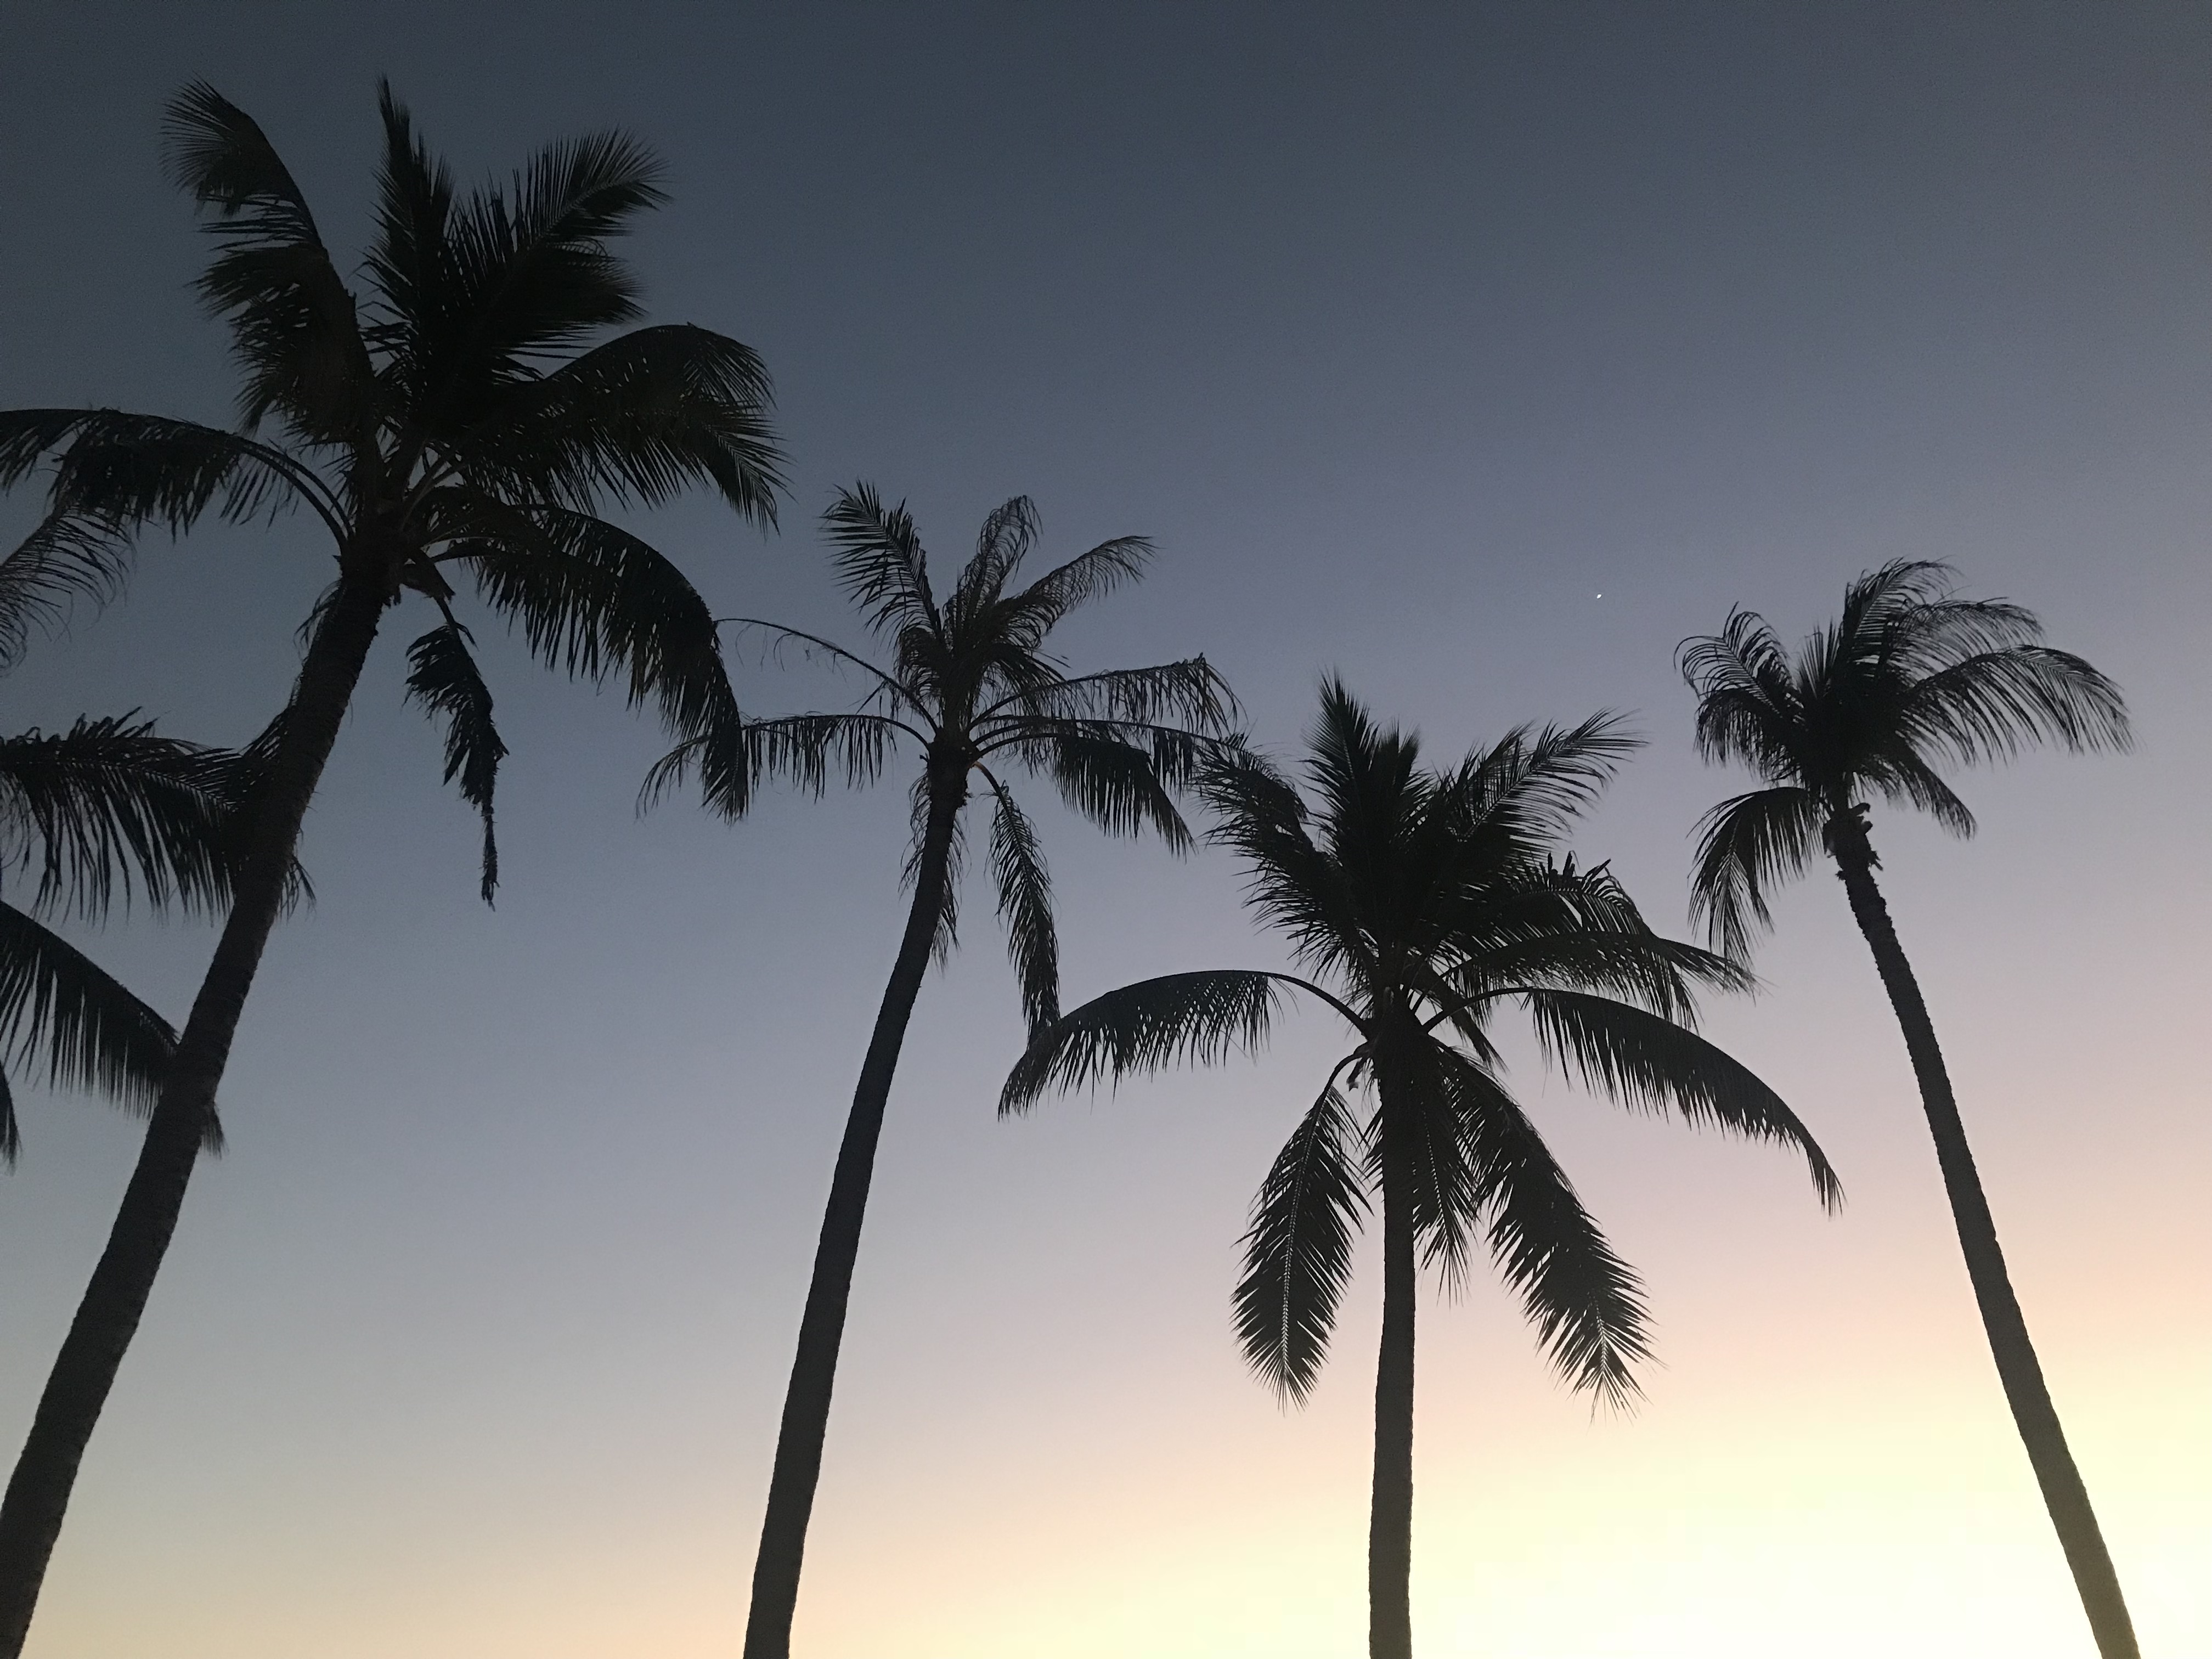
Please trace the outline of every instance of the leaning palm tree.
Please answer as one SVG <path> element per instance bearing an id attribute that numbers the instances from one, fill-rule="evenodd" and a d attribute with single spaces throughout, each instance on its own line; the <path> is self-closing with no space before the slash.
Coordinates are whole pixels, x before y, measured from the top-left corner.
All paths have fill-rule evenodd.
<path id="1" fill-rule="evenodd" d="M 216 913 L 228 902 L 240 843 L 240 813 L 258 755 L 216 750 L 158 735 L 152 723 L 129 717 L 77 720 L 65 732 L 28 732 L 0 739 L 0 894 L 18 884 L 27 890 L 0 898 L 0 1164 L 13 1167 L 21 1146 L 11 1073 L 41 1075 L 46 1085 L 97 1091 L 140 1115 L 152 1109 L 174 1047 L 175 1033 L 160 1014 L 47 924 L 55 918 L 95 921 L 141 902 L 154 912 Z M 6 562 L 0 562 L 0 602 L 11 587 Z M 212 1114 L 204 1132 L 211 1145 L 220 1135 Z"/>
<path id="2" fill-rule="evenodd" d="M 856 786 L 875 781 L 896 748 L 911 743 L 922 764 L 912 787 L 914 836 L 904 873 L 914 896 L 860 1071 L 831 1183 L 783 1412 L 755 1574 L 744 1652 L 748 1659 L 786 1659 L 875 1152 L 901 1048 L 927 965 L 953 945 L 966 809 L 979 784 L 993 802 L 988 857 L 1028 1024 L 1040 1030 L 1058 1017 L 1058 949 L 1049 878 L 1036 830 L 1003 775 L 1012 767 L 1048 775 L 1066 803 L 1109 834 L 1151 830 L 1179 852 L 1190 839 L 1171 795 L 1234 715 L 1234 698 L 1204 658 L 1070 677 L 1045 646 L 1051 631 L 1074 609 L 1142 574 L 1153 550 L 1141 537 L 1109 540 L 1009 592 L 1039 528 L 1030 501 L 1016 497 L 987 517 L 974 555 L 940 596 L 910 514 L 865 485 L 841 493 L 824 517 L 841 582 L 874 632 L 891 641 L 890 666 L 882 668 L 812 634 L 751 618 L 729 623 L 859 673 L 870 688 L 856 711 L 732 721 L 698 734 L 665 757 L 647 785 L 652 797 L 697 770 L 708 805 L 734 818 L 764 781 L 781 777 L 820 794 L 834 773 Z"/>
<path id="3" fill-rule="evenodd" d="M 1289 992 L 1313 998 L 1341 1018 L 1353 1039 L 1278 1156 L 1253 1205 L 1235 1322 L 1248 1363 L 1288 1401 L 1303 1401 L 1316 1382 L 1350 1269 L 1353 1231 L 1380 1197 L 1384 1309 L 1376 1377 L 1369 1562 L 1372 1659 L 1407 1659 L 1409 1652 L 1416 1288 L 1424 1265 L 1454 1286 L 1466 1276 L 1480 1235 L 1564 1375 L 1599 1400 L 1623 1406 L 1638 1392 L 1632 1367 L 1650 1352 L 1646 1309 L 1636 1276 L 1608 1243 L 1503 1078 L 1493 1018 L 1518 1006 L 1549 1060 L 1632 1106 L 1796 1147 L 1830 1206 L 1840 1192 L 1826 1158 L 1788 1107 L 1759 1078 L 1692 1030 L 1697 988 L 1745 989 L 1749 975 L 1725 959 L 1656 935 L 1606 866 L 1582 868 L 1558 846 L 1634 741 L 1604 715 L 1568 729 L 1517 730 L 1449 769 L 1423 769 L 1417 738 L 1378 725 L 1338 682 L 1328 683 L 1308 746 L 1305 792 L 1266 760 L 1243 751 L 1217 757 L 1196 783 L 1218 817 L 1209 838 L 1236 851 L 1249 868 L 1248 902 L 1310 975 L 1234 969 L 1176 974 L 1127 986 L 1087 1003 L 1039 1031 L 1004 1085 L 1001 1113 L 1025 1112 L 1046 1092 L 1260 1048 Z M 1373 1109 L 1356 1112 L 1352 1091 L 1364 1089 Z"/>
<path id="4" fill-rule="evenodd" d="M 1761 776 L 1764 787 L 1720 803 L 1703 820 L 1693 881 L 1694 902 L 1717 947 L 1744 961 L 1754 935 L 1771 925 L 1767 890 L 1803 871 L 1819 847 L 1833 860 L 1904 1034 L 1974 1293 L 2004 1390 L 2104 1659 L 2132 1659 L 2138 1650 L 2117 1576 L 2057 1414 L 2012 1286 L 1927 1005 L 1876 882 L 1869 797 L 1926 811 L 1954 835 L 1971 835 L 1974 817 L 1939 774 L 1942 765 L 2007 758 L 2039 738 L 2078 750 L 2128 746 L 2129 722 L 2118 688 L 2081 658 L 2044 646 L 2039 622 L 2016 604 L 1957 598 L 1949 567 L 1932 562 L 1891 562 L 1849 585 L 1838 623 L 1812 635 L 1793 661 L 1760 616 L 1733 610 L 1720 634 L 1685 641 L 1680 666 L 1698 698 L 1697 742 L 1709 761 L 1741 761 Z"/>
<path id="5" fill-rule="evenodd" d="M 50 468 L 46 515 L 15 557 L 40 574 L 0 627 L 74 596 L 102 598 L 120 582 L 134 535 L 150 526 L 181 532 L 210 514 L 240 523 L 298 508 L 329 534 L 335 577 L 307 620 L 304 660 L 274 742 L 228 919 L 149 1121 L 143 1153 L 0 1506 L 0 1659 L 19 1651 L 81 1458 L 165 1255 L 249 989 L 283 898 L 301 822 L 386 611 L 412 595 L 436 614 L 410 648 L 409 693 L 447 722 L 447 774 L 485 820 L 483 892 L 497 879 L 490 807 L 501 744 L 454 583 L 463 580 L 549 664 L 597 679 L 617 677 L 682 732 L 716 716 L 728 695 L 710 612 L 681 574 L 648 545 L 598 515 L 609 504 L 658 502 L 693 484 L 711 484 L 742 514 L 768 523 L 779 480 L 763 366 L 744 344 L 696 326 L 644 327 L 592 341 L 641 315 L 636 280 L 610 243 L 662 197 L 653 158 L 618 132 L 546 147 L 505 185 L 462 193 L 386 88 L 374 229 L 357 293 L 326 250 L 304 195 L 259 126 L 209 87 L 193 86 L 169 106 L 173 176 L 206 210 L 217 249 L 198 286 L 212 311 L 228 319 L 242 385 L 238 430 L 106 408 L 0 412 L 0 487 Z"/>

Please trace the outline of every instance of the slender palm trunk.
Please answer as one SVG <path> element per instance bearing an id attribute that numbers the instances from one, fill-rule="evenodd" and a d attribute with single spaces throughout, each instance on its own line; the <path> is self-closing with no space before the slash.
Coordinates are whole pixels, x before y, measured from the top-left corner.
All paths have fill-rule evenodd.
<path id="1" fill-rule="evenodd" d="M 0 1506 L 0 1659 L 16 1659 L 25 1639 L 82 1459 L 143 1314 L 175 1228 L 216 1091 L 256 970 L 283 901 L 301 823 L 377 630 L 386 596 L 376 584 L 348 579 L 322 616 L 304 662 L 232 908 L 182 1034 L 106 1246 L 64 1340 Z"/>
<path id="2" fill-rule="evenodd" d="M 866 1051 L 834 1171 L 784 1407 L 755 1571 L 744 1659 L 787 1659 L 808 1527 L 818 1480 L 836 1369 L 877 1147 L 902 1041 L 934 948 L 950 876 L 950 854 L 957 817 L 966 799 L 965 769 L 945 769 L 934 776 L 908 919 Z"/>
<path id="3" fill-rule="evenodd" d="M 2136 1659 L 2138 1649 L 2119 1583 L 2086 1490 L 2068 1446 L 2012 1285 L 1928 1009 L 1872 872 L 1874 859 L 1862 824 L 1839 818 L 1832 827 L 1837 860 L 1853 914 L 1871 950 L 1906 1042 L 1971 1280 L 2002 1383 L 2103 1659 Z"/>
<path id="4" fill-rule="evenodd" d="M 1369 1566 L 1370 1659 L 1411 1659 L 1410 1592 L 1417 1268 L 1411 1196 L 1401 1144 L 1390 1122 L 1392 1099 L 1383 1096 L 1382 1182 L 1383 1312 L 1376 1375 Z"/>

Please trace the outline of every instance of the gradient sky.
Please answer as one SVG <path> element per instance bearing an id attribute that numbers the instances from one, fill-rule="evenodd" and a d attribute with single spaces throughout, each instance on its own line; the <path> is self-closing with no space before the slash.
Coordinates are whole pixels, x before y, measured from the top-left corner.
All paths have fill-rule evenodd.
<path id="1" fill-rule="evenodd" d="M 1133 531 L 1159 540 L 1158 573 L 1067 630 L 1079 665 L 1210 653 L 1271 745 L 1293 742 L 1328 666 L 1448 757 L 1519 721 L 1628 708 L 1651 738 L 1583 839 L 1677 926 L 1692 819 L 1738 780 L 1698 766 L 1672 648 L 1743 602 L 1798 635 L 1871 562 L 1932 555 L 2027 605 L 2130 690 L 2142 740 L 2131 757 L 2039 757 L 1964 785 L 1985 827 L 1970 845 L 1879 812 L 1892 900 L 1929 991 L 2031 1322 L 2151 1656 L 2212 1656 L 2212 1349 L 2204 1030 L 2212 804 L 2212 13 L 2199 4 L 1370 6 L 140 5 L 12 0 L 0 15 L 0 403 L 109 403 L 227 420 L 222 338 L 185 291 L 204 248 L 156 165 L 161 100 L 205 76 L 265 125 L 342 248 L 358 246 L 382 71 L 467 177 L 507 167 L 544 139 L 619 122 L 669 158 L 676 199 L 635 241 L 655 319 L 713 325 L 755 344 L 776 374 L 794 490 L 777 538 L 693 503 L 643 522 L 717 605 L 850 636 L 811 522 L 833 486 L 864 477 L 909 500 L 947 559 L 1004 496 L 1032 494 L 1060 553 Z M 775 802 L 734 830 L 682 805 L 633 813 L 658 734 L 619 702 L 545 674 L 488 636 L 506 738 L 500 908 L 476 903 L 473 821 L 438 779 L 438 733 L 399 700 L 401 633 L 373 665 L 307 829 L 319 902 L 273 944 L 222 1094 L 233 1150 L 206 1169 L 81 1480 L 30 1649 L 36 1659 L 697 1659 L 735 1651 L 780 1395 L 836 1135 L 899 924 L 903 793 Z M 1548 1376 L 1512 1305 L 1487 1284 L 1424 1316 L 1414 1610 L 1423 1653 L 1500 1659 L 2089 1654 L 2091 1646 L 1983 1346 L 1896 1030 L 1832 881 L 1788 896 L 1759 999 L 1711 1022 L 1810 1120 L 1844 1175 L 1850 1206 L 1826 1220 L 1785 1158 L 1639 1120 L 1517 1072 L 1588 1200 L 1649 1281 L 1662 1356 L 1638 1415 L 1597 1419 Z M 1287 1415 L 1239 1367 L 1227 1307 L 1243 1209 L 1335 1034 L 1292 1024 L 1264 1061 L 992 1120 L 1018 1014 L 985 893 L 971 889 L 966 953 L 927 987 L 884 1139 L 799 1615 L 805 1659 L 1323 1659 L 1361 1644 L 1372 1261 L 1313 1405 Z M 142 707 L 183 736 L 242 739 L 282 698 L 325 552 L 295 524 L 149 545 L 129 601 L 39 649 L 3 689 L 10 729 Z M 95 1102 L 30 1097 L 23 1164 L 0 1188 L 0 1424 L 19 1434 L 129 1168 L 132 1126 Z M 1072 1000 L 1146 973 L 1274 959 L 1242 921 L 1227 861 L 1108 842 L 1048 806 Z M 180 1017 L 212 936 L 142 919 L 110 926 L 92 948 Z M 763 672 L 744 682 L 754 706 L 817 707 L 844 687 Z"/>

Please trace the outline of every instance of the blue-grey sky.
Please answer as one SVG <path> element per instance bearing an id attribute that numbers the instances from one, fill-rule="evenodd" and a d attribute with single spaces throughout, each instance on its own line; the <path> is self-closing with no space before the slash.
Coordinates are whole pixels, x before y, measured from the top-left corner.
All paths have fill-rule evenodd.
<path id="1" fill-rule="evenodd" d="M 343 249 L 362 236 L 381 73 L 465 178 L 510 167 L 542 141 L 613 123 L 663 153 L 675 198 L 634 241 L 654 319 L 699 321 L 754 344 L 775 374 L 793 488 L 775 538 L 695 502 L 638 521 L 716 604 L 851 637 L 811 526 L 832 488 L 862 477 L 909 501 L 946 560 L 1006 495 L 1035 496 L 1053 550 L 1141 532 L 1164 550 L 1156 574 L 1067 630 L 1079 665 L 1208 653 L 1271 745 L 1293 742 L 1328 667 L 1449 754 L 1516 722 L 1631 709 L 1651 739 L 1583 838 L 1678 926 L 1691 822 L 1735 781 L 1695 763 L 1672 649 L 1743 602 L 1799 634 L 1871 562 L 1930 555 L 2029 605 L 2131 693 L 2143 741 L 2130 758 L 2039 758 L 1966 784 L 1986 828 L 1971 846 L 1881 816 L 1895 908 L 1929 983 L 2027 1304 L 2153 1651 L 2206 1653 L 2207 1346 L 2173 1314 L 2207 1297 L 2203 1085 L 2212 503 L 2212 13 L 2189 4 L 769 6 L 13 4 L 0 14 L 0 403 L 100 403 L 228 419 L 222 337 L 187 291 L 205 246 L 157 166 L 162 100 L 204 76 L 263 122 Z M 234 1150 L 206 1169 L 83 1477 L 31 1651 L 41 1659 L 687 1659 L 733 1650 L 781 1385 L 836 1134 L 899 923 L 903 792 L 775 803 L 735 830 L 678 804 L 635 817 L 651 725 L 495 641 L 505 881 L 496 912 L 475 903 L 474 823 L 438 780 L 438 734 L 400 702 L 398 629 L 365 684 L 308 828 L 319 900 L 273 945 L 223 1093 Z M 1784 904 L 1765 996 L 1712 1025 L 1801 1107 L 1839 1163 L 1853 1202 L 1826 1222 L 1782 1159 L 1633 1121 L 1521 1072 L 1587 1195 L 1650 1282 L 1664 1361 L 1636 1419 L 1596 1421 L 1548 1379 L 1507 1302 L 1481 1289 L 1425 1325 L 1416 1608 L 1434 1655 L 1745 1654 L 2088 1650 L 1974 1328 L 1896 1035 L 1832 884 L 1815 876 Z M 1237 1370 L 1226 1306 L 1243 1210 L 1333 1034 L 1289 1030 L 1263 1063 L 991 1121 L 1020 1026 L 987 899 L 971 892 L 964 955 L 927 988 L 884 1142 L 800 1620 L 811 1659 L 1337 1653 L 1358 1631 L 1370 1301 L 1355 1297 L 1316 1405 L 1287 1418 Z M 179 735 L 239 740 L 282 698 L 325 552 L 295 523 L 149 544 L 128 601 L 46 643 L 1 690 L 14 727 L 142 707 Z M 93 1102 L 32 1097 L 23 1166 L 0 1188 L 0 1425 L 21 1425 L 121 1188 L 132 1127 Z M 1107 843 L 1051 811 L 1070 998 L 1171 968 L 1271 959 L 1242 921 L 1226 862 Z M 180 1015 L 211 936 L 140 919 L 92 941 L 143 992 Z M 849 696 L 836 681 L 753 672 L 743 689 L 763 709 Z"/>

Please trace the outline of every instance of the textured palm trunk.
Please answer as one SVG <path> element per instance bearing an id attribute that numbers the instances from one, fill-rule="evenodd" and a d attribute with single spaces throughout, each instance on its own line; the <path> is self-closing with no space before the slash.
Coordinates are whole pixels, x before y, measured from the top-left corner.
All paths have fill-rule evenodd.
<path id="1" fill-rule="evenodd" d="M 378 628 L 386 595 L 374 582 L 344 580 L 315 629 L 225 926 L 179 1042 L 107 1242 L 60 1350 L 0 1506 L 0 1659 L 15 1659 L 23 1644 L 83 1455 L 136 1331 L 174 1231 L 245 1002 L 284 897 L 301 824 Z"/>
<path id="2" fill-rule="evenodd" d="M 1387 1091 L 1382 1097 L 1382 1224 L 1384 1291 L 1375 1400 L 1375 1437 L 1369 1554 L 1370 1659 L 1411 1659 L 1410 1593 L 1417 1266 L 1411 1199 L 1404 1157 L 1389 1124 L 1393 1102 Z"/>
<path id="3" fill-rule="evenodd" d="M 957 820 L 966 799 L 965 769 L 946 767 L 932 778 L 931 798 L 909 915 L 859 1079 L 833 1175 L 783 1411 L 754 1577 L 744 1659 L 787 1659 L 807 1533 L 818 1480 L 839 1354 L 880 1132 L 902 1041 L 932 957 L 950 876 L 950 855 Z"/>
<path id="4" fill-rule="evenodd" d="M 1870 947 L 1903 1033 L 1917 1080 L 1959 1237 L 1997 1371 L 2103 1659 L 2137 1659 L 2138 1647 L 2119 1583 L 2082 1480 L 2072 1458 L 2013 1288 L 1929 1012 L 1872 872 L 1874 860 L 1863 825 L 1847 815 L 1830 825 L 1837 860 L 1852 911 Z"/>

